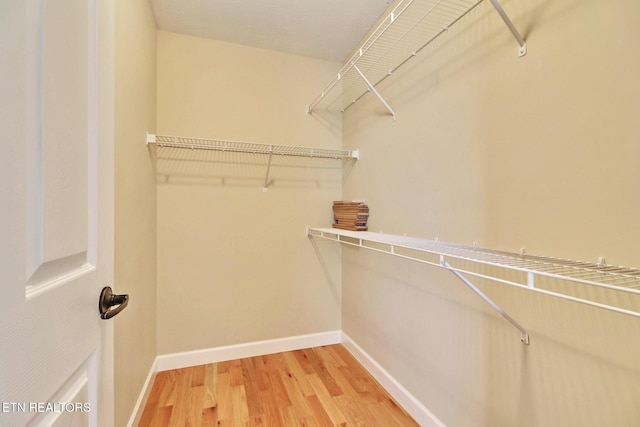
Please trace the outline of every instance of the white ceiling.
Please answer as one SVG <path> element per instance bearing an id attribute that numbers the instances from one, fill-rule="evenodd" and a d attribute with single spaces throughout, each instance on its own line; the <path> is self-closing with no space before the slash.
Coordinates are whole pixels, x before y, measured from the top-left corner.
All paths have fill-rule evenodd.
<path id="1" fill-rule="evenodd" d="M 284 52 L 344 63 L 348 56 L 359 44 L 362 38 L 384 11 L 391 1 L 385 0 L 150 0 L 159 29 L 169 31 Z"/>

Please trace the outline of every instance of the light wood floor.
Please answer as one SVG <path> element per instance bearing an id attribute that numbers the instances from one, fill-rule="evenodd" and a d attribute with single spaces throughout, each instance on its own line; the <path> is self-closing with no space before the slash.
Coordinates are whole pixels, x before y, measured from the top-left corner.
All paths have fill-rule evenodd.
<path id="1" fill-rule="evenodd" d="M 192 367 L 158 373 L 142 416 L 139 426 L 284 426 L 370 426 L 374 427 L 419 426 L 340 344 Z"/>

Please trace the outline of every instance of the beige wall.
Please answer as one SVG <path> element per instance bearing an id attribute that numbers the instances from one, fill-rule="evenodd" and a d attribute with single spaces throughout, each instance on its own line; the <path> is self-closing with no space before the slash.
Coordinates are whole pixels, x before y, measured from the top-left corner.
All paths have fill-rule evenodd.
<path id="1" fill-rule="evenodd" d="M 529 54 L 519 59 L 514 39 L 487 2 L 394 77 L 387 80 L 378 88 L 397 113 L 397 122 L 392 121 L 376 98 L 369 95 L 344 114 L 343 139 L 345 148 L 361 147 L 362 159 L 345 182 L 344 198 L 366 199 L 371 209 L 370 229 L 470 244 L 518 252 L 524 246 L 529 253 L 594 261 L 604 255 L 608 263 L 640 267 L 640 255 L 639 146 L 640 57 L 629 52 L 628 45 L 640 37 L 640 3 L 629 1 L 620 2 L 523 0 L 503 4 L 528 40 Z M 448 272 L 346 247 L 343 259 L 343 329 L 449 426 L 630 426 L 640 424 L 640 370 L 638 366 L 640 322 L 634 318 L 477 280 L 478 284 L 531 333 L 531 346 L 520 345 L 518 332 L 493 312 Z M 605 296 L 605 302 L 619 302 L 640 311 L 640 301 L 625 297 Z"/>
<path id="2" fill-rule="evenodd" d="M 312 224 L 328 224 L 331 219 L 331 201 L 341 197 L 342 163 L 334 161 L 294 160 L 290 158 L 274 158 L 267 193 L 262 191 L 267 159 L 263 156 L 164 149 L 157 152 L 158 194 L 158 354 L 165 354 L 340 329 L 340 285 L 338 252 L 329 256 L 324 270 L 305 234 L 305 226 Z M 158 35 L 158 75 L 157 94 L 158 134 L 224 139 L 274 144 L 341 148 L 341 117 L 329 114 L 306 115 L 305 108 L 339 64 L 160 31 Z"/>
<path id="3" fill-rule="evenodd" d="M 449 426 L 635 426 L 640 418 L 636 397 L 640 391 L 640 373 L 637 367 L 639 323 L 635 319 L 477 280 L 478 284 L 531 332 L 531 346 L 520 345 L 518 332 L 445 271 L 350 248 L 341 250 L 331 243 L 312 245 L 304 235 L 305 225 L 329 225 L 332 199 L 365 199 L 371 208 L 370 229 L 511 250 L 592 261 L 603 255 L 611 264 L 638 265 L 639 217 L 637 125 L 640 63 L 629 46 L 639 35 L 640 4 L 630 3 L 526 1 L 503 3 L 529 42 L 529 54 L 518 59 L 515 42 L 487 2 L 379 89 L 399 115 L 394 123 L 371 94 L 341 117 L 319 111 L 308 117 L 303 110 L 340 66 L 333 63 L 159 31 L 156 86 L 156 32 L 147 2 L 116 2 L 116 288 L 131 293 L 132 304 L 116 321 L 116 425 L 127 420 L 156 353 L 161 354 L 339 329 L 345 331 Z M 266 159 L 251 155 L 189 153 L 167 150 L 156 153 L 157 177 L 143 140 L 145 130 L 155 131 L 159 133 L 293 145 L 362 148 L 362 161 L 344 170 L 333 162 L 275 160 L 268 192 L 262 193 Z M 157 269 L 154 261 L 157 181 Z M 640 311 L 640 302 L 623 297 L 623 303 Z"/>
<path id="4" fill-rule="evenodd" d="M 121 0 L 116 2 L 115 59 L 115 244 L 115 290 L 130 294 L 130 304 L 115 320 L 115 390 L 116 426 L 126 426 L 156 355 L 156 201 L 155 176 L 152 160 L 145 145 L 145 131 L 155 131 L 156 41 L 155 21 L 147 0 Z"/>

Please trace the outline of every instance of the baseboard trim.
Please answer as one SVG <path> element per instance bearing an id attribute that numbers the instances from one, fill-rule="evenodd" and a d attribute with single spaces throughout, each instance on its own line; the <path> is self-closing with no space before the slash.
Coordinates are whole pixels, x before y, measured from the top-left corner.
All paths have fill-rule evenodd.
<path id="1" fill-rule="evenodd" d="M 138 425 L 141 419 L 148 398 L 152 388 L 153 383 L 155 379 L 157 372 L 157 356 L 150 368 L 149 372 L 140 394 L 132 412 L 129 422 L 128 421 L 127 427 L 133 427 Z"/>
<path id="2" fill-rule="evenodd" d="M 313 347 L 341 343 L 342 331 L 325 332 L 270 340 L 259 341 L 240 344 L 186 352 L 161 355 L 157 357 L 157 371 L 163 371 L 224 361 L 256 356 L 296 350 Z"/>
<path id="3" fill-rule="evenodd" d="M 347 335 L 343 331 L 342 336 L 342 344 L 388 392 L 422 427 L 446 427 L 446 425 L 441 421 L 405 388 L 388 372 L 354 341 Z"/>

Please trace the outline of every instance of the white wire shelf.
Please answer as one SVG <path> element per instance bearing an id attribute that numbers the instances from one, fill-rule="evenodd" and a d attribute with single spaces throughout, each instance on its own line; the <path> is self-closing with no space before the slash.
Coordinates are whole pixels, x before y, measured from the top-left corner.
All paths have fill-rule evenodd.
<path id="1" fill-rule="evenodd" d="M 265 156 L 266 168 L 263 190 L 266 193 L 269 180 L 269 175 L 272 164 L 273 156 L 282 156 L 337 160 L 357 160 L 359 156 L 359 150 L 347 150 L 311 147 L 282 145 L 214 139 L 197 138 L 180 136 L 159 135 L 147 133 L 146 145 L 160 149 L 169 148 L 173 149 L 196 150 L 252 154 Z"/>
<path id="2" fill-rule="evenodd" d="M 308 228 L 307 233 L 309 237 L 326 239 L 346 244 L 376 251 L 447 269 L 451 271 L 491 280 L 552 296 L 640 318 L 640 312 L 636 309 L 598 301 L 594 292 L 576 292 L 561 286 L 549 286 L 547 278 L 575 284 L 579 287 L 585 286 L 636 295 L 640 295 L 640 269 L 634 268 L 584 262 L 580 261 L 500 251 L 424 239 L 370 232 L 356 232 L 331 228 Z M 518 274 L 497 274 L 487 273 L 492 269 L 473 268 L 472 264 L 495 267 L 502 271 L 520 272 Z M 620 298 L 610 298 L 619 302 Z"/>
<path id="3" fill-rule="evenodd" d="M 315 108 L 346 110 L 368 92 L 373 92 L 380 100 L 395 119 L 395 112 L 377 91 L 375 87 L 446 32 L 455 24 L 477 7 L 484 0 L 400 0 L 394 8 L 350 59 L 345 64 L 324 89 L 306 108 L 309 115 Z M 520 56 L 526 55 L 526 43 L 500 5 L 497 0 L 490 0 L 494 8 L 498 12 L 518 43 Z"/>
<path id="4" fill-rule="evenodd" d="M 359 155 L 359 150 L 347 150 L 281 145 L 213 139 L 196 138 L 190 137 L 158 135 L 147 133 L 147 144 L 161 148 L 165 147 L 178 148 L 182 148 L 192 150 L 210 150 L 226 152 L 234 152 L 258 154 L 286 156 L 291 156 L 315 158 L 340 159 L 358 159 Z"/>

